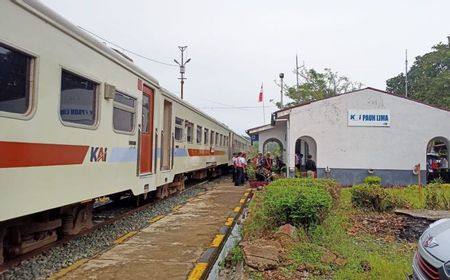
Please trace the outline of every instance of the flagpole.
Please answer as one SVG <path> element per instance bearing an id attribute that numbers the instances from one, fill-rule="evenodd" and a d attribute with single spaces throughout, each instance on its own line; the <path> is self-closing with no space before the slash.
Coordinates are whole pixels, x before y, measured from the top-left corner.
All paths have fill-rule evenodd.
<path id="1" fill-rule="evenodd" d="M 266 124 L 265 119 L 265 108 L 264 97 L 263 100 L 263 120 L 264 126 Z"/>

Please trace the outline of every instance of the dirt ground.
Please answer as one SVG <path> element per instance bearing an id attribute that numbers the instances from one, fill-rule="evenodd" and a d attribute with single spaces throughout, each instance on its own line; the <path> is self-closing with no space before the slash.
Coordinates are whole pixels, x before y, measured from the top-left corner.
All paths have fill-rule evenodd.
<path id="1" fill-rule="evenodd" d="M 368 212 L 363 214 L 355 215 L 351 218 L 352 223 L 350 227 L 347 231 L 349 235 L 356 235 L 357 233 L 364 232 L 375 235 L 378 235 L 382 238 L 386 239 L 387 241 L 395 239 L 402 241 L 412 242 L 416 242 L 425 229 L 432 222 L 426 219 L 418 218 L 392 213 L 382 213 Z"/>

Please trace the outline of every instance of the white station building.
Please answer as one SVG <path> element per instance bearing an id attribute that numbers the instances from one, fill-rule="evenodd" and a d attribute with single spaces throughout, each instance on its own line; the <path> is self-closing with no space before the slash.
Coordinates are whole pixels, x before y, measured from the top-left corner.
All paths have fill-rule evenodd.
<path id="1" fill-rule="evenodd" d="M 417 184 L 419 178 L 414 166 L 420 164 L 421 181 L 425 184 L 427 173 L 427 157 L 433 155 L 437 158 L 449 157 L 448 151 L 450 135 L 450 111 L 438 108 L 372 88 L 365 88 L 325 99 L 314 101 L 283 109 L 273 113 L 271 124 L 250 129 L 246 131 L 259 145 L 259 151 L 265 153 L 267 145 L 274 142 L 281 146 L 283 153 L 282 158 L 287 166 L 288 176 L 293 177 L 295 169 L 295 153 L 299 152 L 306 157 L 309 153 L 317 163 L 317 177 L 327 177 L 335 179 L 345 186 L 361 183 L 367 175 L 381 176 L 384 185 L 400 185 Z"/>

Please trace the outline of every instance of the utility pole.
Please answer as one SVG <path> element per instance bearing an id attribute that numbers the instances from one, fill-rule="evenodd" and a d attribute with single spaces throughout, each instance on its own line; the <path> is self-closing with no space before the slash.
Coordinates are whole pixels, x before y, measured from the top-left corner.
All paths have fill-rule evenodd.
<path id="1" fill-rule="evenodd" d="M 408 69 L 408 61 L 407 48 L 405 51 L 405 96 L 408 97 L 408 73 L 407 75 Z"/>
<path id="2" fill-rule="evenodd" d="M 283 83 L 284 73 L 280 73 L 279 75 L 280 81 L 280 92 L 281 98 L 280 102 L 281 104 L 281 108 L 283 108 L 284 107 L 283 102 Z"/>
<path id="3" fill-rule="evenodd" d="M 181 52 L 181 63 L 180 63 L 175 59 L 174 58 L 174 62 L 178 64 L 180 67 L 180 75 L 181 91 L 181 99 L 183 99 L 183 95 L 184 81 L 186 78 L 184 77 L 185 71 L 185 65 L 191 60 L 190 58 L 185 61 L 184 60 L 184 52 L 187 47 L 188 46 L 178 46 Z"/>
<path id="4" fill-rule="evenodd" d="M 296 81 L 297 91 L 299 87 L 299 77 L 298 68 L 299 70 L 298 63 L 298 57 L 296 53 Z"/>

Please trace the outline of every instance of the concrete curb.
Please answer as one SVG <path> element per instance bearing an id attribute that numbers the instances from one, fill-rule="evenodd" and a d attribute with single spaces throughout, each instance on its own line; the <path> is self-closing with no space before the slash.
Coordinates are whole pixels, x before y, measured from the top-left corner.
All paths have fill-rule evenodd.
<path id="1" fill-rule="evenodd" d="M 239 202 L 239 205 L 234 208 L 232 213 L 227 217 L 223 226 L 219 230 L 215 237 L 212 241 L 210 247 L 205 250 L 198 260 L 196 264 L 191 272 L 188 277 L 188 280 L 203 280 L 207 278 L 211 269 L 214 265 L 221 251 L 237 221 L 237 218 L 242 214 L 243 210 L 249 203 L 249 199 L 253 193 L 251 189 L 247 189 L 242 197 Z"/>

